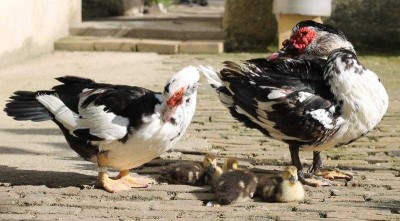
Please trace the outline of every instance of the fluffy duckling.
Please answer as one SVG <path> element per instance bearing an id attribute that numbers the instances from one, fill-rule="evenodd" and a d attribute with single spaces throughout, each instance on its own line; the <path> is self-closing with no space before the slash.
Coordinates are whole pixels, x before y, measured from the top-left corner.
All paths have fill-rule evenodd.
<path id="1" fill-rule="evenodd" d="M 285 168 L 283 173 L 281 177 L 270 177 L 265 175 L 259 178 L 257 190 L 258 194 L 263 197 L 264 200 L 270 202 L 282 202 L 303 201 L 305 198 L 305 192 L 302 184 L 298 179 L 297 168 L 293 166 L 289 166 Z"/>
<path id="2" fill-rule="evenodd" d="M 170 166 L 165 170 L 161 172 L 165 179 L 171 183 L 178 184 L 199 185 L 203 185 L 208 183 L 211 181 L 212 177 L 222 173 L 222 169 L 217 166 L 217 158 L 216 154 L 210 153 L 205 155 L 202 163 L 192 163 L 194 162 L 186 163 L 174 164 Z"/>
<path id="3" fill-rule="evenodd" d="M 228 158 L 225 162 L 223 166 L 223 171 L 222 175 L 217 178 L 213 180 L 213 190 L 216 195 L 218 202 L 223 205 L 231 204 L 237 202 L 244 201 L 250 198 L 252 198 L 256 190 L 258 181 L 256 176 L 252 173 L 250 171 L 238 169 L 238 162 L 236 158 Z"/>
<path id="4" fill-rule="evenodd" d="M 239 166 L 237 158 L 229 158 L 227 159 L 226 159 L 222 167 L 222 169 L 223 173 L 229 171 L 238 170 L 238 164 Z"/>

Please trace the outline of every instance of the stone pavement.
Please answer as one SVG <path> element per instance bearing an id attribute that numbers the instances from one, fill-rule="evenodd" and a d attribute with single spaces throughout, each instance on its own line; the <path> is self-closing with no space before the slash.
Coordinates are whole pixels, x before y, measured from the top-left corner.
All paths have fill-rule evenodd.
<path id="1" fill-rule="evenodd" d="M 388 89 L 391 103 L 387 115 L 376 129 L 365 137 L 347 146 L 324 152 L 326 166 L 336 167 L 356 174 L 355 179 L 347 183 L 338 181 L 339 186 L 320 188 L 306 187 L 307 197 L 304 203 L 273 204 L 261 202 L 256 198 L 250 201 L 229 206 L 215 207 L 206 207 L 206 203 L 215 199 L 208 186 L 196 187 L 182 185 L 155 185 L 147 189 L 136 189 L 111 195 L 96 186 L 96 166 L 82 160 L 68 147 L 60 132 L 52 122 L 36 123 L 14 121 L 0 111 L 0 220 L 215 220 L 314 220 L 326 218 L 333 220 L 400 220 L 400 80 L 396 71 L 400 70 L 400 57 L 381 58 L 369 56 L 360 58 L 365 65 L 379 73 Z M 4 107 L 5 101 L 12 92 L 20 89 L 29 90 L 46 89 L 57 83 L 53 78 L 63 75 L 77 75 L 95 79 L 100 82 L 104 82 L 144 86 L 156 90 L 161 90 L 165 81 L 174 72 L 187 65 L 205 63 L 219 67 L 221 62 L 228 59 L 236 61 L 267 55 L 257 54 L 188 55 L 159 55 L 150 53 L 74 52 L 57 52 L 52 54 L 0 69 L 0 106 Z M 280 170 L 290 161 L 289 152 L 285 144 L 267 138 L 255 130 L 247 129 L 233 119 L 207 87 L 203 86 L 200 90 L 196 115 L 184 139 L 170 152 L 140 168 L 136 168 L 135 172 L 157 178 L 160 168 L 172 162 L 202 159 L 201 154 L 213 150 L 217 150 L 222 161 L 224 157 L 233 156 L 238 157 L 242 165 L 256 172 Z M 309 151 L 301 154 L 304 163 L 310 165 L 312 155 Z"/>

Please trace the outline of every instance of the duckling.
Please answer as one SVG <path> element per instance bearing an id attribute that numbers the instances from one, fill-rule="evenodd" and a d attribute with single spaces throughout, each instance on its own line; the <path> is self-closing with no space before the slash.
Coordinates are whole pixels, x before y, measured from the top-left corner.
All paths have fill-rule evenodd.
<path id="1" fill-rule="evenodd" d="M 232 158 L 234 157 L 226 159 L 222 167 L 222 171 L 225 172 L 234 170 L 238 170 L 238 164 L 239 166 L 237 158 Z"/>
<path id="2" fill-rule="evenodd" d="M 175 164 L 170 166 L 165 170 L 161 171 L 161 173 L 165 179 L 172 183 L 177 184 L 199 185 L 203 185 L 208 183 L 211 181 L 212 177 L 222 173 L 222 169 L 217 166 L 217 158 L 216 154 L 209 153 L 204 156 L 202 163 L 195 162 Z"/>
<path id="3" fill-rule="evenodd" d="M 223 205 L 231 204 L 237 202 L 244 201 L 250 198 L 252 198 L 256 190 L 258 180 L 254 174 L 247 170 L 238 169 L 238 162 L 236 158 L 228 158 L 225 162 L 223 166 L 223 173 L 217 178 L 213 180 L 213 190 L 216 195 L 218 202 Z"/>
<path id="4" fill-rule="evenodd" d="M 305 198 L 305 192 L 302 183 L 298 179 L 297 168 L 293 166 L 289 166 L 284 169 L 284 171 L 281 177 L 271 177 L 267 175 L 260 177 L 257 189 L 257 193 L 262 196 L 265 201 L 270 202 L 282 202 L 303 201 Z"/>

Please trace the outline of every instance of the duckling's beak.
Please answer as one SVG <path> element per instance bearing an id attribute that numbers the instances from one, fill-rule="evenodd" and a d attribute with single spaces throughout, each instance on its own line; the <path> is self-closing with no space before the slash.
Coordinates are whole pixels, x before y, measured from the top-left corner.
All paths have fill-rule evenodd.
<path id="1" fill-rule="evenodd" d="M 215 167 L 212 163 L 208 168 L 210 174 L 213 174 L 215 171 Z"/>
<path id="2" fill-rule="evenodd" d="M 298 180 L 296 176 L 291 176 L 289 180 L 290 182 L 294 183 Z"/>

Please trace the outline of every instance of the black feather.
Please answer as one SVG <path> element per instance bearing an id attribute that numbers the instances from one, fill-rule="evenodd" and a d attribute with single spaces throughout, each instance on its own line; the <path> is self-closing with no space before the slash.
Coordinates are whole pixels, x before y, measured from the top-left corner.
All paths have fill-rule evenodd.
<path id="1" fill-rule="evenodd" d="M 306 20 L 298 23 L 293 29 L 294 32 L 299 29 L 303 27 L 313 27 L 317 29 L 317 30 L 324 31 L 341 36 L 344 40 L 347 40 L 345 33 L 331 25 L 327 24 L 323 24 L 310 20 Z"/>
<path id="2" fill-rule="evenodd" d="M 333 96 L 327 82 L 323 79 L 323 75 L 326 65 L 326 60 L 320 59 L 293 59 L 269 61 L 266 59 L 253 59 L 245 62 L 243 67 L 231 62 L 227 63 L 228 67 L 220 71 L 220 76 L 221 80 L 227 82 L 228 88 L 221 86 L 217 91 L 224 94 L 232 99 L 234 104 L 228 107 L 232 115 L 237 119 L 249 127 L 257 129 L 270 137 L 272 128 L 274 133 L 278 132 L 293 140 L 293 137 L 302 144 L 318 144 L 331 135 L 332 131 L 327 128 L 309 114 L 310 111 L 321 109 L 328 110 L 334 105 Z M 305 101 L 299 102 L 299 92 L 306 92 L 312 94 Z M 277 90 L 284 95 L 271 98 L 267 96 Z M 283 137 L 281 141 L 290 141 Z M 335 115 L 329 116 L 334 120 Z M 264 125 L 269 123 L 269 126 Z"/>
<path id="3" fill-rule="evenodd" d="M 93 141 L 104 141 L 105 139 L 98 137 L 92 134 L 91 134 L 89 129 L 78 129 L 73 131 L 74 135 L 75 135 L 80 138 L 83 139 Z"/>
<path id="4" fill-rule="evenodd" d="M 12 117 L 16 120 L 23 121 L 27 120 L 36 121 L 40 121 L 51 120 L 53 117 L 51 113 L 36 99 L 36 96 L 40 94 L 52 94 L 55 92 L 49 91 L 40 91 L 36 92 L 22 91 L 16 91 L 10 98 L 4 109 L 8 116 Z"/>

